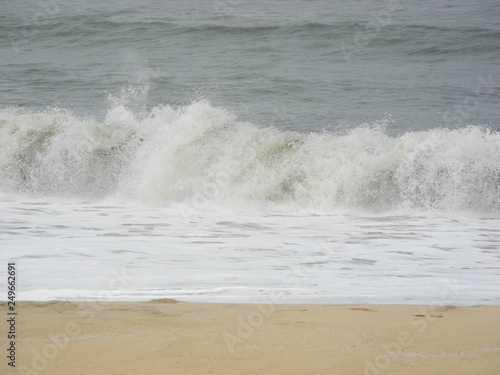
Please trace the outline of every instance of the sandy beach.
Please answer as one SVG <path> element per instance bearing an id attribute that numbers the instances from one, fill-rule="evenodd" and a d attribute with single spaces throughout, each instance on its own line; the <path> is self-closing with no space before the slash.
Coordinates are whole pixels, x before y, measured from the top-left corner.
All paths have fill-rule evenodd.
<path id="1" fill-rule="evenodd" d="M 370 305 L 273 305 L 188 303 L 165 299 L 146 302 L 22 302 L 17 305 L 15 352 L 15 369 L 8 365 L 9 359 L 2 355 L 1 373 L 41 374 L 326 374 L 498 374 L 500 369 L 500 306 L 451 307 L 447 306 Z M 1 353 L 9 353 L 8 335 L 2 335 Z M 6 311 L 6 302 L 1 302 L 2 310 Z"/>

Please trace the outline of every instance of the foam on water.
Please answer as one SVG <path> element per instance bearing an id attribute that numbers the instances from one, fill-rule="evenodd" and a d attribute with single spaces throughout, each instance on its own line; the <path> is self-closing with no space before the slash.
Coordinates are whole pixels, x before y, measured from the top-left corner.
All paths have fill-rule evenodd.
<path id="1" fill-rule="evenodd" d="M 454 130 L 442 129 L 406 133 L 393 138 L 384 132 L 384 124 L 366 124 L 342 133 L 324 132 L 303 133 L 284 131 L 240 121 L 231 113 L 223 108 L 215 107 L 204 99 L 185 106 L 159 106 L 140 116 L 117 101 L 102 122 L 89 118 L 78 117 L 63 109 L 49 109 L 40 113 L 8 107 L 0 110 L 0 189 L 3 194 L 18 194 L 33 197 L 61 197 L 93 202 L 108 198 L 165 206 L 181 203 L 196 207 L 213 204 L 272 206 L 328 210 L 343 208 L 382 211 L 398 209 L 408 211 L 420 210 L 500 213 L 500 134 L 475 125 Z"/>
<path id="2" fill-rule="evenodd" d="M 21 300 L 86 300 L 146 300 L 156 298 L 174 298 L 187 301 L 285 303 L 391 303 L 471 305 L 500 303 L 498 284 L 500 269 L 498 246 L 500 239 L 500 218 L 485 218 L 394 215 L 313 215 L 206 209 L 186 223 L 181 212 L 174 208 L 144 208 L 101 205 L 42 203 L 38 201 L 0 201 L 0 260 L 4 263 L 16 260 L 18 271 L 17 289 Z M 6 268 L 1 267 L 0 277 L 6 278 Z"/>

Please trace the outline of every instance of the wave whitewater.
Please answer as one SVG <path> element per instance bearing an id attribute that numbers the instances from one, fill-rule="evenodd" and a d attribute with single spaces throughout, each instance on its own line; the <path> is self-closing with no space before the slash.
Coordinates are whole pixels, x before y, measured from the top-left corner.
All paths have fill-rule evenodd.
<path id="1" fill-rule="evenodd" d="M 385 133 L 382 125 L 360 126 L 344 134 L 318 132 L 305 134 L 262 127 L 240 121 L 225 109 L 212 106 L 208 101 L 202 100 L 183 107 L 159 106 L 140 118 L 121 104 L 111 108 L 103 122 L 75 116 L 66 110 L 52 109 L 40 112 L 31 112 L 13 108 L 0 109 L 0 193 L 35 197 L 64 197 L 94 201 L 112 197 L 149 204 L 169 206 L 177 203 L 198 204 L 202 201 L 218 204 L 245 204 L 264 206 L 289 206 L 324 209 L 352 208 L 382 211 L 395 209 L 412 210 L 462 211 L 487 213 L 500 212 L 500 134 L 475 125 L 460 129 L 434 129 L 391 137 Z"/>

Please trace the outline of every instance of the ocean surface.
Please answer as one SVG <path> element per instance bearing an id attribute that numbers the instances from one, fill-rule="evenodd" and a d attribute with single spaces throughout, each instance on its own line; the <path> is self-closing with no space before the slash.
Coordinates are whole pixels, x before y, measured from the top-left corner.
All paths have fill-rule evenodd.
<path id="1" fill-rule="evenodd" d="M 168 297 L 186 301 L 285 303 L 395 303 L 459 305 L 500 304 L 500 4 L 497 0 L 461 1 L 360 1 L 290 0 L 84 1 L 38 1 L 0 2 L 0 281 L 5 286 L 8 261 L 17 262 L 17 298 L 28 300 L 143 300 Z"/>

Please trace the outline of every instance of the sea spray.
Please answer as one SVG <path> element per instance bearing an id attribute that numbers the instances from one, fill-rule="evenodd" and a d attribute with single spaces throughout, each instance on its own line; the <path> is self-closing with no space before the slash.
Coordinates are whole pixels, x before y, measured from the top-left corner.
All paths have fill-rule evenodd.
<path id="1" fill-rule="evenodd" d="M 116 102 L 103 121 L 75 116 L 66 110 L 56 109 L 34 112 L 9 107 L 0 110 L 0 188 L 3 194 L 22 194 L 39 197 L 66 197 L 89 201 L 115 197 L 133 202 L 166 206 L 193 200 L 211 186 L 217 176 L 225 176 L 224 187 L 209 193 L 211 204 L 238 204 L 332 210 L 339 208 L 351 208 L 381 211 L 394 209 L 447 211 L 500 212 L 500 134 L 475 125 L 458 129 L 435 129 L 417 132 L 409 132 L 397 137 L 390 136 L 377 124 L 363 125 L 341 134 L 326 132 L 301 133 L 257 126 L 251 123 L 239 121 L 235 114 L 201 99 L 186 106 L 157 106 L 145 115 L 136 117 L 130 109 Z"/>

